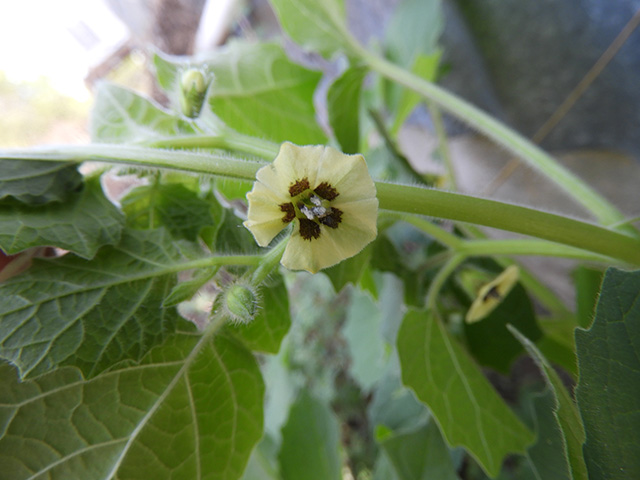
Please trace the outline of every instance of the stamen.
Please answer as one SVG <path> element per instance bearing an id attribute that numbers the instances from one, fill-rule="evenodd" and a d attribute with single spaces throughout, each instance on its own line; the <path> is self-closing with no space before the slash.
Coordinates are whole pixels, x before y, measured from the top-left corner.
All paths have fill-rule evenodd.
<path id="1" fill-rule="evenodd" d="M 335 199 L 339 194 L 337 190 L 332 186 L 326 182 L 323 182 L 314 189 L 314 192 L 322 198 L 326 200 L 331 201 Z"/>
<path id="2" fill-rule="evenodd" d="M 318 219 L 320 223 L 330 228 L 337 229 L 342 220 L 342 211 L 336 208 L 332 208 L 330 213 L 327 215 Z"/>
<path id="3" fill-rule="evenodd" d="M 292 221 L 295 217 L 295 209 L 292 203 L 285 203 L 287 204 L 283 204 L 279 205 L 280 210 L 285 213 L 285 214 L 282 219 L 283 223 L 288 223 Z"/>
<path id="4" fill-rule="evenodd" d="M 300 234 L 303 239 L 311 241 L 311 240 L 319 238 L 320 234 L 320 226 L 315 222 L 311 220 L 305 219 L 299 219 L 300 227 Z"/>
<path id="5" fill-rule="evenodd" d="M 294 197 L 302 193 L 310 188 L 310 184 L 307 178 L 303 178 L 290 185 L 289 190 L 290 197 Z"/>

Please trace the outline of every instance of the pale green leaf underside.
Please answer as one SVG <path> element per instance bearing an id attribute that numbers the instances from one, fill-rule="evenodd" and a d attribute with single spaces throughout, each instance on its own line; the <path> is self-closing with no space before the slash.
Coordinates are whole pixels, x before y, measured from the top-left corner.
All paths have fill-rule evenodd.
<path id="1" fill-rule="evenodd" d="M 316 51 L 326 56 L 329 56 L 349 46 L 350 40 L 346 25 L 344 4 L 342 0 L 270 0 L 283 29 L 294 41 L 307 49 Z"/>
<path id="2" fill-rule="evenodd" d="M 590 479 L 623 479 L 640 478 L 640 457 L 637 452 L 640 441 L 640 271 L 628 272 L 611 268 L 605 274 L 593 324 L 589 330 L 577 329 L 575 333 L 580 378 L 576 391 L 576 395 L 586 434 L 586 440 L 583 451 Z"/>
<path id="3" fill-rule="evenodd" d="M 15 203 L 0 205 L 0 247 L 5 253 L 14 254 L 31 247 L 44 246 L 52 246 L 71 251 L 84 258 L 91 259 L 102 245 L 112 245 L 118 242 L 124 222 L 124 218 L 117 208 L 106 198 L 100 185 L 99 179 L 95 178 L 85 184 L 83 191 L 70 197 L 65 203 L 56 202 L 38 206 L 28 206 Z"/>
<path id="4" fill-rule="evenodd" d="M 546 378 L 547 383 L 553 394 L 555 403 L 554 413 L 563 437 L 565 453 L 574 480 L 588 480 L 587 472 L 582 452 L 582 445 L 585 439 L 584 428 L 578 411 L 574 402 L 558 374 L 543 356 L 533 343 L 512 326 L 508 326 L 509 329 L 523 345 L 529 354 L 536 362 Z"/>
<path id="5" fill-rule="evenodd" d="M 193 334 L 179 334 L 169 338 L 165 345 L 155 349 L 137 366 L 114 370 L 84 382 L 76 369 L 64 368 L 31 381 L 19 383 L 13 369 L 5 364 L 0 366 L 0 426 L 0 460 L 2 477 L 13 480 L 32 479 L 94 480 L 103 479 L 190 479 L 235 480 L 241 475 L 251 450 L 262 434 L 262 400 L 264 388 L 258 367 L 252 355 L 237 343 L 221 337 L 212 340 Z"/>
<path id="6" fill-rule="evenodd" d="M 77 170 L 77 165 L 73 163 L 25 160 L 5 159 L 0 158 L 0 200 L 11 198 L 25 204 L 36 205 L 63 201 L 69 193 L 77 189 L 82 183 L 82 176 Z"/>
<path id="7" fill-rule="evenodd" d="M 179 318 L 174 308 L 161 308 L 163 300 L 175 283 L 175 273 L 184 261 L 165 231 L 126 231 L 117 247 L 103 247 L 91 263 L 72 254 L 59 259 L 37 261 L 28 271 L 0 285 L 0 321 L 3 327 L 0 333 L 0 356 L 16 365 L 23 378 L 48 372 L 60 365 L 75 365 L 88 377 L 95 375 L 119 361 L 127 359 L 138 362 L 149 349 L 163 340 L 165 336 L 174 330 Z"/>
<path id="8" fill-rule="evenodd" d="M 254 44 L 234 43 L 219 51 L 205 62 L 215 76 L 208 98 L 212 112 L 231 127 L 243 133 L 269 139 L 276 142 L 289 141 L 299 144 L 312 144 L 325 143 L 326 137 L 316 121 L 313 103 L 313 95 L 321 76 L 320 72 L 308 70 L 290 61 L 281 47 L 274 44 Z"/>
<path id="9" fill-rule="evenodd" d="M 279 457 L 281 475 L 283 480 L 340 480 L 339 433 L 339 425 L 334 413 L 326 404 L 310 395 L 307 391 L 303 390 L 297 400 L 291 407 L 288 420 L 282 429 L 282 440 Z"/>
<path id="10" fill-rule="evenodd" d="M 101 83 L 96 93 L 96 97 L 91 116 L 91 123 L 90 128 L 92 140 L 96 142 L 111 143 L 138 143 L 166 138 L 173 136 L 181 136 L 196 133 L 191 124 L 170 112 L 166 111 L 150 100 L 128 89 L 107 83 Z"/>
<path id="11" fill-rule="evenodd" d="M 417 397 L 427 405 L 436 419 L 446 439 L 451 446 L 463 445 L 490 476 L 496 476 L 506 455 L 510 453 L 522 453 L 534 439 L 534 435 L 523 425 L 490 385 L 480 370 L 446 330 L 439 320 L 432 314 L 424 311 L 410 310 L 405 317 L 399 333 L 397 343 L 402 369 L 402 381 L 416 392 Z"/>

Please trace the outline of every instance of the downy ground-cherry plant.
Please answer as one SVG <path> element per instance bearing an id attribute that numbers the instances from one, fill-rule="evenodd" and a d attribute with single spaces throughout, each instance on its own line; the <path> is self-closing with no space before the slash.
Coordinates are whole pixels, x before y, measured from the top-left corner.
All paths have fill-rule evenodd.
<path id="1" fill-rule="evenodd" d="M 197 59 L 153 55 L 156 83 L 170 101 L 165 106 L 121 86 L 104 82 L 96 92 L 90 144 L 0 151 L 0 249 L 14 260 L 3 270 L 0 288 L 0 477 L 7 480 L 38 479 L 306 479 L 640 479 L 640 233 L 619 209 L 523 136 L 437 85 L 438 45 L 416 47 L 411 65 L 383 55 L 384 48 L 359 44 L 348 30 L 342 0 L 270 0 L 286 36 L 303 49 L 343 66 L 324 95 L 328 125 L 320 126 L 313 98 L 324 73 L 290 60 L 280 42 L 236 41 Z M 416 173 L 397 148 L 397 133 L 414 107 L 426 103 L 437 126 L 442 113 L 450 114 L 542 174 L 592 214 L 585 220 L 456 192 L 451 167 L 437 179 Z M 520 260 L 528 255 L 573 259 L 577 306 L 568 304 Z M 106 185 L 126 177 L 134 186 L 116 198 L 107 196 Z M 513 238 L 489 237 L 483 227 L 518 233 Z M 44 246 L 56 248 L 56 257 L 36 258 Z M 437 28 L 437 20 L 426 20 L 422 28 Z M 411 46 L 413 32 L 407 28 L 405 44 Z M 394 90 L 394 103 L 383 94 Z"/>

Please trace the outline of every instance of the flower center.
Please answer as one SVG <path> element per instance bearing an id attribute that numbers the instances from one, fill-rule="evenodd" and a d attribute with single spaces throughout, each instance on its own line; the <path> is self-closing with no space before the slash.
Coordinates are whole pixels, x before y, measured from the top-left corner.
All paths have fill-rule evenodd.
<path id="1" fill-rule="evenodd" d="M 311 189 L 308 179 L 304 178 L 293 183 L 289 188 L 289 193 L 291 197 L 291 203 L 285 203 L 278 206 L 284 214 L 282 221 L 287 224 L 297 217 L 300 225 L 300 234 L 303 239 L 311 241 L 320 237 L 322 225 L 333 229 L 337 229 L 342 220 L 342 211 L 330 205 L 339 194 L 335 188 L 326 182 L 321 183 L 315 189 Z"/>

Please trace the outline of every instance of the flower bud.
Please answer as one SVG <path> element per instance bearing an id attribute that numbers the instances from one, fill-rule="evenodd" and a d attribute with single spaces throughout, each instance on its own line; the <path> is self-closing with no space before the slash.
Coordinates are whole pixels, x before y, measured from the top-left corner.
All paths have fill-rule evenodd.
<path id="1" fill-rule="evenodd" d="M 194 118 L 198 116 L 202 107 L 206 94 L 209 85 L 209 81 L 203 72 L 195 68 L 191 68 L 182 73 L 180 81 L 180 102 L 182 113 L 189 118 Z"/>
<path id="2" fill-rule="evenodd" d="M 254 287 L 249 285 L 237 284 L 232 284 L 224 293 L 224 307 L 232 320 L 238 323 L 242 323 L 246 324 L 250 322 L 254 319 L 259 307 L 259 297 Z"/>

